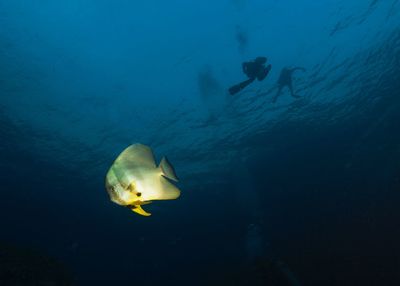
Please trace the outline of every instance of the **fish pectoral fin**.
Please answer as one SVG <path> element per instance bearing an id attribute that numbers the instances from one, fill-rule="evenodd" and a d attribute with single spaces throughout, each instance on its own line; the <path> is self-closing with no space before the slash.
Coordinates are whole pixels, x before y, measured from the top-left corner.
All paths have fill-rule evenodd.
<path id="1" fill-rule="evenodd" d="M 169 179 L 174 180 L 172 181 L 178 182 L 178 178 L 177 177 L 174 169 L 172 165 L 171 165 L 166 157 L 163 157 L 159 165 L 159 167 L 161 170 L 163 175 Z"/>
<path id="2" fill-rule="evenodd" d="M 139 205 L 145 205 L 150 204 L 153 202 L 151 201 L 142 201 L 144 202 L 140 202 Z"/>
<path id="3" fill-rule="evenodd" d="M 134 207 L 144 205 L 150 204 L 153 202 L 151 201 L 137 201 L 133 202 L 130 206 L 129 204 L 129 207 Z"/>
<path id="4" fill-rule="evenodd" d="M 135 205 L 137 206 L 134 206 L 130 209 L 134 212 L 143 216 L 151 216 L 151 213 L 149 213 L 143 210 L 143 208 L 139 205 Z"/>

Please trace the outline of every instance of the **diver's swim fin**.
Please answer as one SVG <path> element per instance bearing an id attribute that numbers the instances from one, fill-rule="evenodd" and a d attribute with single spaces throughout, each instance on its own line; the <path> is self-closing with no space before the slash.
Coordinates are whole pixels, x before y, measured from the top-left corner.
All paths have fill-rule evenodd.
<path id="1" fill-rule="evenodd" d="M 151 213 L 146 213 L 148 212 L 144 211 L 140 205 L 137 205 L 133 207 L 130 209 L 134 212 L 139 214 L 143 216 L 151 216 Z"/>
<path id="2" fill-rule="evenodd" d="M 232 96 L 233 95 L 239 92 L 246 87 L 255 80 L 255 78 L 251 78 L 247 80 L 240 83 L 229 88 L 229 92 Z"/>

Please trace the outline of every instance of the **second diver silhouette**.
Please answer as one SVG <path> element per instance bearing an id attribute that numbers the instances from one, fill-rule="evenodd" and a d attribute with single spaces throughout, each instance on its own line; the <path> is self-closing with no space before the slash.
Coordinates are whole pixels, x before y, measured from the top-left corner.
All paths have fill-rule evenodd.
<path id="1" fill-rule="evenodd" d="M 248 77 L 249 79 L 246 80 L 229 88 L 229 92 L 232 96 L 233 95 L 239 92 L 253 82 L 256 78 L 260 81 L 262 81 L 268 74 L 271 69 L 271 65 L 269 63 L 269 65 L 265 67 L 265 63 L 267 62 L 267 58 L 265 57 L 257 57 L 254 61 L 246 62 L 242 63 L 242 67 L 243 71 Z"/>
<path id="2" fill-rule="evenodd" d="M 302 67 L 297 67 L 293 68 L 283 68 L 280 74 L 278 81 L 278 90 L 272 101 L 274 104 L 280 95 L 283 88 L 286 86 L 289 88 L 291 96 L 295 98 L 299 98 L 301 96 L 299 96 L 294 93 L 292 81 L 292 76 L 293 72 L 297 70 L 301 70 L 305 73 L 306 69 Z"/>

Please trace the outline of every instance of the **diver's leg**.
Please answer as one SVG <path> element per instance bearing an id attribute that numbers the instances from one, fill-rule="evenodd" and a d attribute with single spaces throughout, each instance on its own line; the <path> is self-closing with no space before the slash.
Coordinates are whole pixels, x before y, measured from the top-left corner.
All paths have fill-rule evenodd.
<path id="1" fill-rule="evenodd" d="M 280 85 L 278 86 L 278 90 L 272 101 L 274 103 L 275 103 L 278 97 L 279 97 L 283 87 L 284 86 Z"/>
<path id="2" fill-rule="evenodd" d="M 228 90 L 231 95 L 233 95 L 239 92 L 250 84 L 255 80 L 255 78 L 251 78 L 238 84 L 233 86 Z"/>
<path id="3" fill-rule="evenodd" d="M 294 93 L 293 87 L 292 83 L 289 83 L 288 86 L 289 89 L 292 97 L 297 98 L 299 98 L 299 96 Z"/>

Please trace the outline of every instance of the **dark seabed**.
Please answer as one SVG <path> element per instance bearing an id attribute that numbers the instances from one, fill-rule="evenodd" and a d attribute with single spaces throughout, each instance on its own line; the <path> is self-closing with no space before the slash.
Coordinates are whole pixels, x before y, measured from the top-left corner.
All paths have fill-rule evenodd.
<path id="1" fill-rule="evenodd" d="M 78 0 L 64 1 L 42 1 L 6 0 L 0 2 L 0 155 L 1 192 L 0 285 L 247 285 L 294 285 L 381 286 L 400 285 L 400 0 L 315 0 L 133 1 Z M 143 217 L 111 202 L 104 185 L 105 176 L 113 161 L 124 148 L 138 142 L 151 146 L 158 163 L 165 154 L 177 172 L 181 196 L 178 200 L 158 201 L 144 207 L 153 216 Z M 263 81 L 256 80 L 236 95 L 228 95 L 229 87 L 247 79 L 242 70 L 242 62 L 252 60 L 264 55 L 273 69 Z M 283 89 L 276 103 L 272 102 L 283 67 L 303 67 L 307 70 L 293 73 L 293 89 L 300 98 L 291 97 L 288 89 Z"/>

